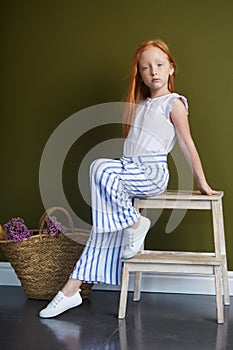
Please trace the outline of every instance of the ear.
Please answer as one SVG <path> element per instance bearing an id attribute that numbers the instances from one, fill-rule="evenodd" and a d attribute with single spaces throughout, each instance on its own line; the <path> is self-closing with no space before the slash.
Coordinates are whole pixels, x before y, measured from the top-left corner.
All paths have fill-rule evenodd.
<path id="1" fill-rule="evenodd" d="M 172 65 L 170 66 L 170 70 L 169 74 L 170 76 L 174 73 L 174 69 Z"/>

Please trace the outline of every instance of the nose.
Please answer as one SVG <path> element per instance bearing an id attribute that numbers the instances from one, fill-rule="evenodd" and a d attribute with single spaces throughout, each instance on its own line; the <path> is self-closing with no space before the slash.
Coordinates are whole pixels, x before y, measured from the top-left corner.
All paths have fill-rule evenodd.
<path id="1" fill-rule="evenodd" d="M 157 72 L 154 66 L 153 68 L 152 66 L 151 71 L 151 75 L 153 76 L 157 75 Z"/>

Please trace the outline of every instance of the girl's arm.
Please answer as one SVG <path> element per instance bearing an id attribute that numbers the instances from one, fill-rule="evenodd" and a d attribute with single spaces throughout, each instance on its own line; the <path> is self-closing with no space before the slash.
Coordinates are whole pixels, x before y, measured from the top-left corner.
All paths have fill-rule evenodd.
<path id="1" fill-rule="evenodd" d="M 171 119 L 176 129 L 177 135 L 181 149 L 191 168 L 198 187 L 201 193 L 209 195 L 218 194 L 218 192 L 212 189 L 208 184 L 206 180 L 199 155 L 192 138 L 190 131 L 187 113 L 187 111 L 184 105 L 181 100 L 178 99 L 174 102 L 171 114 Z"/>

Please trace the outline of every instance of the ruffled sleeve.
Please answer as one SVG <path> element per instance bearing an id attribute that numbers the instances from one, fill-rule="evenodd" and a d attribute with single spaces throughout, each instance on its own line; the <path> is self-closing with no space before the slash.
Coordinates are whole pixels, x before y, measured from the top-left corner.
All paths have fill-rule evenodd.
<path id="1" fill-rule="evenodd" d="M 172 110 L 173 104 L 176 101 L 174 100 L 180 99 L 184 105 L 187 111 L 188 114 L 188 103 L 187 98 L 182 95 L 181 95 L 177 93 L 174 93 L 169 96 L 170 97 L 167 105 L 166 115 L 168 119 L 170 118 L 170 114 Z"/>

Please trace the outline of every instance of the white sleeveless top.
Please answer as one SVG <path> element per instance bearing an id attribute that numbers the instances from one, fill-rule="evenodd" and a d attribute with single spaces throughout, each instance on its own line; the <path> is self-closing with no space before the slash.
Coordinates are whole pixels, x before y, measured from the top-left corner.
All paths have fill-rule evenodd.
<path id="1" fill-rule="evenodd" d="M 176 141 L 176 131 L 174 126 L 170 119 L 170 114 L 174 102 L 178 97 L 183 102 L 188 112 L 188 106 L 187 99 L 183 96 L 176 93 L 171 93 L 166 95 L 154 98 L 148 98 L 140 102 L 137 107 L 135 118 L 128 135 L 126 139 L 125 138 L 123 153 L 126 157 L 150 154 L 168 154 L 172 149 Z"/>

